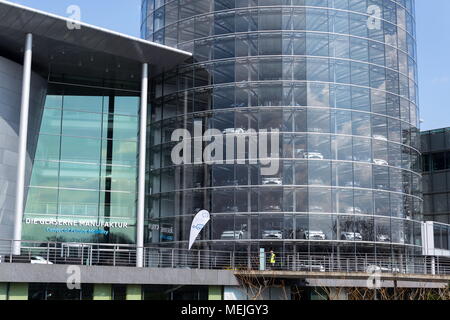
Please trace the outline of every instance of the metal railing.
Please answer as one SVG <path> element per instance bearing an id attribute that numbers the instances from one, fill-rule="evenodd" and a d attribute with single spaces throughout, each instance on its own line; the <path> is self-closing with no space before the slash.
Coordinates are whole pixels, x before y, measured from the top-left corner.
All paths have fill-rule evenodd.
<path id="1" fill-rule="evenodd" d="M 270 263 L 270 253 L 231 251 L 191 250 L 174 248 L 144 247 L 144 267 L 149 268 L 207 269 L 215 270 L 268 271 L 318 272 L 364 273 L 378 271 L 384 273 L 407 274 L 443 275 L 450 276 L 450 258 L 423 256 L 395 255 L 356 254 L 339 254 L 335 253 L 317 254 L 291 253 L 293 252 L 276 253 L 275 264 Z M 0 240 L 0 263 L 62 264 L 70 265 L 136 267 L 136 245 L 120 244 L 70 243 L 21 241 L 21 255 L 11 255 L 11 250 L 16 242 L 11 240 Z"/>

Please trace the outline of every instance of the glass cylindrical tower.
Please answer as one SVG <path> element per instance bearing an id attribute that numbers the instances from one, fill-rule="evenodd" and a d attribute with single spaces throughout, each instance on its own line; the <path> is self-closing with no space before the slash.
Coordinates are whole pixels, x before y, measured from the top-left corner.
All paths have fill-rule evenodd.
<path id="1" fill-rule="evenodd" d="M 419 170 L 418 108 L 414 0 L 143 0 L 142 37 L 194 53 L 192 62 L 158 76 L 153 82 L 149 147 L 149 188 L 147 218 L 147 243 L 186 247 L 193 215 L 196 209 L 209 209 L 212 219 L 197 242 L 198 247 L 220 250 L 257 251 L 261 248 L 290 252 L 400 253 L 405 254 L 420 253 L 421 185 Z M 225 133 L 244 133 L 250 130 L 276 129 L 280 131 L 279 171 L 273 175 L 264 177 L 259 163 L 212 164 L 172 164 L 171 155 L 174 144 L 170 139 L 174 129 L 185 128 L 194 136 L 194 124 L 200 120 L 204 130 L 213 128 Z"/>

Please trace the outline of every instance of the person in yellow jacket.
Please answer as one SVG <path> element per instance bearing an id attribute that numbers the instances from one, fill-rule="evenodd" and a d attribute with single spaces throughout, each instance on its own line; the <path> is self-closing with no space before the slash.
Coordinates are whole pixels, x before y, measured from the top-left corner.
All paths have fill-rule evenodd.
<path id="1" fill-rule="evenodd" d="M 276 262 L 276 256 L 273 250 L 271 250 L 270 253 L 269 264 L 270 262 L 271 269 L 274 269 Z"/>

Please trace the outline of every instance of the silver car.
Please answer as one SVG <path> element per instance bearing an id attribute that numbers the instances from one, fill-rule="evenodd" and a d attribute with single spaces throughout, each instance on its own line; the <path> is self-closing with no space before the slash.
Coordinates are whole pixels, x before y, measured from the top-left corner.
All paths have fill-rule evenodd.
<path id="1" fill-rule="evenodd" d="M 324 157 L 321 153 L 315 152 L 307 152 L 303 154 L 305 159 L 322 160 L 324 159 Z"/>
<path id="2" fill-rule="evenodd" d="M 225 134 L 243 134 L 247 131 L 245 129 L 241 128 L 228 128 L 224 129 L 222 133 Z"/>
<path id="3" fill-rule="evenodd" d="M 245 239 L 246 237 L 246 232 L 241 230 L 242 231 L 224 231 L 221 236 L 221 239 L 224 240 L 236 240 Z"/>
<path id="4" fill-rule="evenodd" d="M 305 231 L 304 236 L 305 239 L 308 240 L 326 240 L 326 236 L 323 231 L 319 230 L 320 231 Z"/>
<path id="5" fill-rule="evenodd" d="M 356 232 L 342 232 L 341 235 L 341 240 L 352 241 L 362 241 L 363 239 L 362 235 L 360 233 Z"/>
<path id="6" fill-rule="evenodd" d="M 384 234 L 378 234 L 376 237 L 377 241 L 380 242 L 390 242 L 391 240 L 389 236 Z"/>
<path id="7" fill-rule="evenodd" d="M 262 238 L 265 239 L 283 239 L 282 231 L 278 230 L 264 230 L 262 234 Z"/>
<path id="8" fill-rule="evenodd" d="M 262 180 L 262 184 L 265 185 L 282 185 L 282 179 L 280 178 L 263 178 Z"/>
<path id="9" fill-rule="evenodd" d="M 383 159 L 375 159 L 373 160 L 376 165 L 384 166 L 388 166 L 389 165 L 387 161 Z"/>

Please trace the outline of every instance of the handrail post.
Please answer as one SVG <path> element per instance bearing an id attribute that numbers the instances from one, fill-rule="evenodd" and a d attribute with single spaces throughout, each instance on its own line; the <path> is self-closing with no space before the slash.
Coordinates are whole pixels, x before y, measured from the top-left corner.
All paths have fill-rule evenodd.
<path id="1" fill-rule="evenodd" d="M 174 266 L 174 249 L 172 249 L 171 252 L 171 267 L 173 270 Z"/>
<path id="2" fill-rule="evenodd" d="M 47 258 L 46 256 L 47 263 L 49 261 L 50 257 L 50 252 L 49 254 L 50 247 L 49 246 L 49 242 L 47 242 Z"/>

